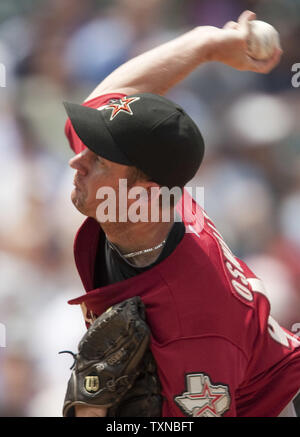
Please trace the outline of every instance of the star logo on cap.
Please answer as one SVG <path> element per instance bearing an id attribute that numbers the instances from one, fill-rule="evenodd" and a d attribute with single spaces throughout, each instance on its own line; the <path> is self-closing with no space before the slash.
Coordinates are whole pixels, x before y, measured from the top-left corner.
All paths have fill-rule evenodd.
<path id="1" fill-rule="evenodd" d="M 130 115 L 134 115 L 130 105 L 134 102 L 141 99 L 139 98 L 141 97 L 135 97 L 127 98 L 129 97 L 124 97 L 114 103 L 112 103 L 98 108 L 98 110 L 112 109 L 110 120 L 111 122 L 119 113 L 123 112 L 126 113 Z"/>

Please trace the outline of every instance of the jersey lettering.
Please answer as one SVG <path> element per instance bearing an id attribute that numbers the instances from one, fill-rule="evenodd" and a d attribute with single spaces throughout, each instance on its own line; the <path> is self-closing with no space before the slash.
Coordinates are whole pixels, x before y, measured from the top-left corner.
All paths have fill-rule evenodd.
<path id="1" fill-rule="evenodd" d="M 290 346 L 290 340 L 295 347 L 296 347 L 300 345 L 300 339 L 298 339 L 294 336 L 283 329 L 274 318 L 270 315 L 268 319 L 268 331 L 271 337 L 276 341 L 284 346 L 289 348 Z"/>
<path id="2" fill-rule="evenodd" d="M 251 302 L 255 299 L 253 293 L 256 292 L 263 294 L 267 299 L 269 301 L 267 293 L 261 280 L 257 278 L 247 278 L 242 267 L 239 262 L 223 239 L 221 235 L 212 223 L 206 213 L 203 214 L 207 220 L 207 225 L 213 230 L 213 234 L 217 240 L 220 248 L 221 248 L 223 255 L 226 260 L 224 263 L 229 274 L 230 281 L 233 288 L 242 301 Z M 272 339 L 285 347 L 290 348 L 290 342 L 296 345 L 300 345 L 300 339 L 284 330 L 270 314 L 268 320 L 268 332 Z"/>
<path id="3" fill-rule="evenodd" d="M 231 275 L 235 278 L 240 278 L 241 282 L 245 285 L 247 286 L 249 284 L 248 281 L 246 277 L 241 271 L 237 269 L 233 269 L 232 265 L 227 261 L 225 264 Z"/>
<path id="4" fill-rule="evenodd" d="M 243 270 L 238 261 L 230 250 L 229 248 L 222 238 L 214 232 L 215 237 L 217 238 L 220 244 L 220 246 L 224 255 L 231 264 L 232 264 L 238 269 L 242 272 L 243 272 Z"/>
<path id="5" fill-rule="evenodd" d="M 239 295 L 248 301 L 253 301 L 253 295 L 249 289 L 242 284 L 235 280 L 232 280 L 231 282 L 234 288 Z"/>
<path id="6" fill-rule="evenodd" d="M 217 230 L 213 224 L 207 221 L 207 225 L 213 230 L 213 234 L 216 238 L 222 251 L 223 255 L 226 259 L 225 265 L 230 276 L 231 280 L 231 284 L 233 288 L 236 292 L 239 297 L 243 300 L 249 302 L 253 301 L 253 295 L 251 291 L 251 287 L 245 275 L 242 267 L 239 262 L 223 239 L 221 235 Z"/>

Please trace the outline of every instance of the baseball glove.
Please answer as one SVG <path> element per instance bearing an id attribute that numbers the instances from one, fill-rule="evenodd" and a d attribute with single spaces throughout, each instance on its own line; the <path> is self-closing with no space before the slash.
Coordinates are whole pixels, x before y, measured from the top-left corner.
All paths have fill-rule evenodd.
<path id="1" fill-rule="evenodd" d="M 74 355 L 75 360 L 71 377 L 68 383 L 63 409 L 63 416 L 74 416 L 74 406 L 79 405 L 96 406 L 108 408 L 108 417 L 137 417 L 141 416 L 156 417 L 160 416 L 161 405 L 160 386 L 156 371 L 155 363 L 149 348 L 150 331 L 145 321 L 144 305 L 139 297 L 133 297 L 113 306 L 99 317 L 95 321 L 89 328 L 78 345 L 78 354 Z"/>

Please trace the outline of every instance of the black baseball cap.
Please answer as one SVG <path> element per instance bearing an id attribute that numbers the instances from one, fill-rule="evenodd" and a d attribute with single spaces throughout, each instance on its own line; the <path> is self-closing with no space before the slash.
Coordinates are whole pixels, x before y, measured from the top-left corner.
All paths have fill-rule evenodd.
<path id="1" fill-rule="evenodd" d="M 204 153 L 204 142 L 201 134 L 197 126 L 194 122 L 180 106 L 159 95 L 147 93 L 140 93 L 112 100 L 107 104 L 95 109 L 77 104 L 64 102 L 64 105 L 71 122 L 78 136 L 86 147 L 106 159 L 117 163 L 136 167 L 141 170 L 157 184 L 171 188 L 175 186 L 183 187 L 186 183 L 194 177 L 202 161 Z"/>

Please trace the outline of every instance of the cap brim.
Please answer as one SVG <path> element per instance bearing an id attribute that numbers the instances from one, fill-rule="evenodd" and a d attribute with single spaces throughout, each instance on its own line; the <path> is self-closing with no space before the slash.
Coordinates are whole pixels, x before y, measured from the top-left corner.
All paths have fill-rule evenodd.
<path id="1" fill-rule="evenodd" d="M 88 148 L 98 155 L 110 161 L 125 165 L 133 165 L 117 146 L 109 130 L 108 129 L 100 111 L 96 109 L 77 104 L 67 102 L 63 102 L 67 114 L 76 133 L 86 147 Z"/>

